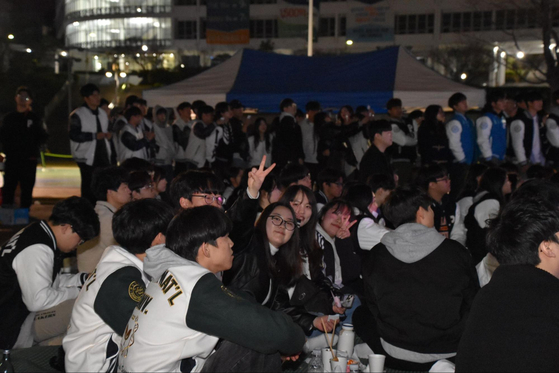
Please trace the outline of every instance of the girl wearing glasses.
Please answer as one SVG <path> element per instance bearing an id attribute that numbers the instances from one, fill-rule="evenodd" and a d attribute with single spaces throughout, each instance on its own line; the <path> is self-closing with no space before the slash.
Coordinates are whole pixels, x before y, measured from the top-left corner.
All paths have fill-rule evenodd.
<path id="1" fill-rule="evenodd" d="M 279 201 L 283 203 L 289 203 L 294 210 L 299 225 L 301 266 L 303 276 L 301 276 L 295 287 L 291 296 L 291 304 L 303 305 L 310 312 L 318 312 L 324 314 L 343 314 L 346 309 L 333 305 L 333 294 L 337 294 L 337 290 L 333 286 L 332 282 L 322 273 L 323 254 L 321 249 L 316 241 L 315 233 L 318 215 L 317 208 L 317 203 L 313 192 L 307 187 L 300 185 L 296 185 L 288 187 Z"/>

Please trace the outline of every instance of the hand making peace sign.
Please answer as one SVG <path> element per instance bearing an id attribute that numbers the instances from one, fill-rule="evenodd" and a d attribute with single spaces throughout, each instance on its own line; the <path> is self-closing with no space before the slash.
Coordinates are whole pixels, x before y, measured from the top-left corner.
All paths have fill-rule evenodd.
<path id="1" fill-rule="evenodd" d="M 257 196 L 262 185 L 266 177 L 275 167 L 275 163 L 271 165 L 268 169 L 264 170 L 266 160 L 266 156 L 264 155 L 258 169 L 254 166 L 248 175 L 248 191 L 253 198 Z"/>

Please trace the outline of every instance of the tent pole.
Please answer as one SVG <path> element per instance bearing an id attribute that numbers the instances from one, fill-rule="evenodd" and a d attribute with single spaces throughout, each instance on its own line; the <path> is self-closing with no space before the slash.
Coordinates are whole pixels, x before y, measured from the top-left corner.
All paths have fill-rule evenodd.
<path id="1" fill-rule="evenodd" d="M 313 54 L 313 26 L 314 16 L 313 18 L 314 13 L 313 0 L 309 0 L 308 22 L 308 55 L 310 58 Z"/>

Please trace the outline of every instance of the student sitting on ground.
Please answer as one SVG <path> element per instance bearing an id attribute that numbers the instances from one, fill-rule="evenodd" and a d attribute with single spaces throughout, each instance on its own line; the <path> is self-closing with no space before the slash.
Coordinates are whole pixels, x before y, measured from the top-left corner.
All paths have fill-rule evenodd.
<path id="1" fill-rule="evenodd" d="M 371 348 L 375 353 L 386 355 L 386 366 L 398 370 L 428 370 L 438 359 L 451 359 L 455 356 L 473 299 L 479 287 L 477 276 L 469 253 L 462 245 L 439 234 L 434 227 L 434 215 L 431 205 L 433 200 L 418 189 L 396 189 L 385 203 L 385 211 L 388 218 L 397 228 L 383 236 L 380 243 L 371 250 L 362 267 L 366 304 L 355 311 L 353 318 L 356 332 Z"/>
<path id="2" fill-rule="evenodd" d="M 487 236 L 487 246 L 500 264 L 487 285 L 481 289 L 474 301 L 468 321 L 459 346 L 456 361 L 456 372 L 559 372 L 559 361 L 555 353 L 559 348 L 559 279 L 559 215 L 557 200 L 559 189 L 555 186 L 528 182 L 517 190 L 510 201 L 490 224 Z"/>
<path id="3" fill-rule="evenodd" d="M 99 234 L 99 220 L 91 204 L 85 198 L 71 197 L 56 204 L 48 221 L 40 221 L 33 223 L 17 233 L 0 250 L 0 316 L 0 348 L 5 349 L 31 347 L 35 343 L 61 337 L 66 331 L 74 301 L 86 279 L 88 273 L 79 273 L 75 275 L 60 274 L 64 254 L 72 252 L 77 246 Z"/>
<path id="4" fill-rule="evenodd" d="M 127 204 L 115 214 L 112 223 L 114 236 L 119 246 L 110 246 L 105 252 L 101 260 L 82 288 L 74 306 L 67 336 L 63 339 L 63 346 L 66 353 L 65 369 L 70 372 L 103 372 L 114 371 L 122 334 L 134 309 L 144 292 L 149 280 L 143 271 L 143 260 L 146 256 L 145 251 L 151 247 L 164 244 L 166 228 L 173 217 L 172 208 L 159 200 L 146 199 Z"/>
<path id="5" fill-rule="evenodd" d="M 148 249 L 143 269 L 153 279 L 133 313 L 124 332 L 119 359 L 119 370 L 129 372 L 214 371 L 281 371 L 280 355 L 293 356 L 300 352 L 305 341 L 302 330 L 284 313 L 272 311 L 260 305 L 245 299 L 223 286 L 214 274 L 230 268 L 233 260 L 232 243 L 228 236 L 232 226 L 231 222 L 222 210 L 211 206 L 202 206 L 181 211 L 172 221 L 167 231 L 166 246 Z M 220 338 L 224 340 L 213 353 Z"/>

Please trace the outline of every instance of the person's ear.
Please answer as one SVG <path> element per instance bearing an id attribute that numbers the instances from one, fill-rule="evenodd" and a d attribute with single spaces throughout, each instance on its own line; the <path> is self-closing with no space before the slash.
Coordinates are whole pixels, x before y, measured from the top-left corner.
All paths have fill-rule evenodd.
<path id="1" fill-rule="evenodd" d="M 417 211 L 416 214 L 416 222 L 420 224 L 424 221 L 427 211 L 422 207 L 420 206 Z"/>
<path id="2" fill-rule="evenodd" d="M 202 256 L 203 254 L 206 258 L 210 258 L 211 254 L 210 255 L 209 244 L 207 243 L 203 243 L 200 250 L 201 250 Z"/>
<path id="3" fill-rule="evenodd" d="M 151 247 L 156 246 L 161 244 L 165 244 L 166 240 L 166 236 L 161 232 L 157 234 L 157 235 L 153 240 L 151 244 Z"/>
<path id="4" fill-rule="evenodd" d="M 60 227 L 61 233 L 64 234 L 71 234 L 73 230 L 70 224 L 61 224 Z"/>
<path id="5" fill-rule="evenodd" d="M 435 187 L 437 183 L 435 182 L 429 182 L 428 187 L 428 189 L 434 188 Z"/>
<path id="6" fill-rule="evenodd" d="M 555 258 L 558 256 L 556 251 L 553 249 L 551 241 L 542 241 L 539 246 L 539 252 L 543 254 L 545 256 L 549 258 Z"/>
<path id="7" fill-rule="evenodd" d="M 187 209 L 193 207 L 193 206 L 192 202 L 188 199 L 183 197 L 181 197 L 179 201 L 180 207 L 183 209 Z"/>

